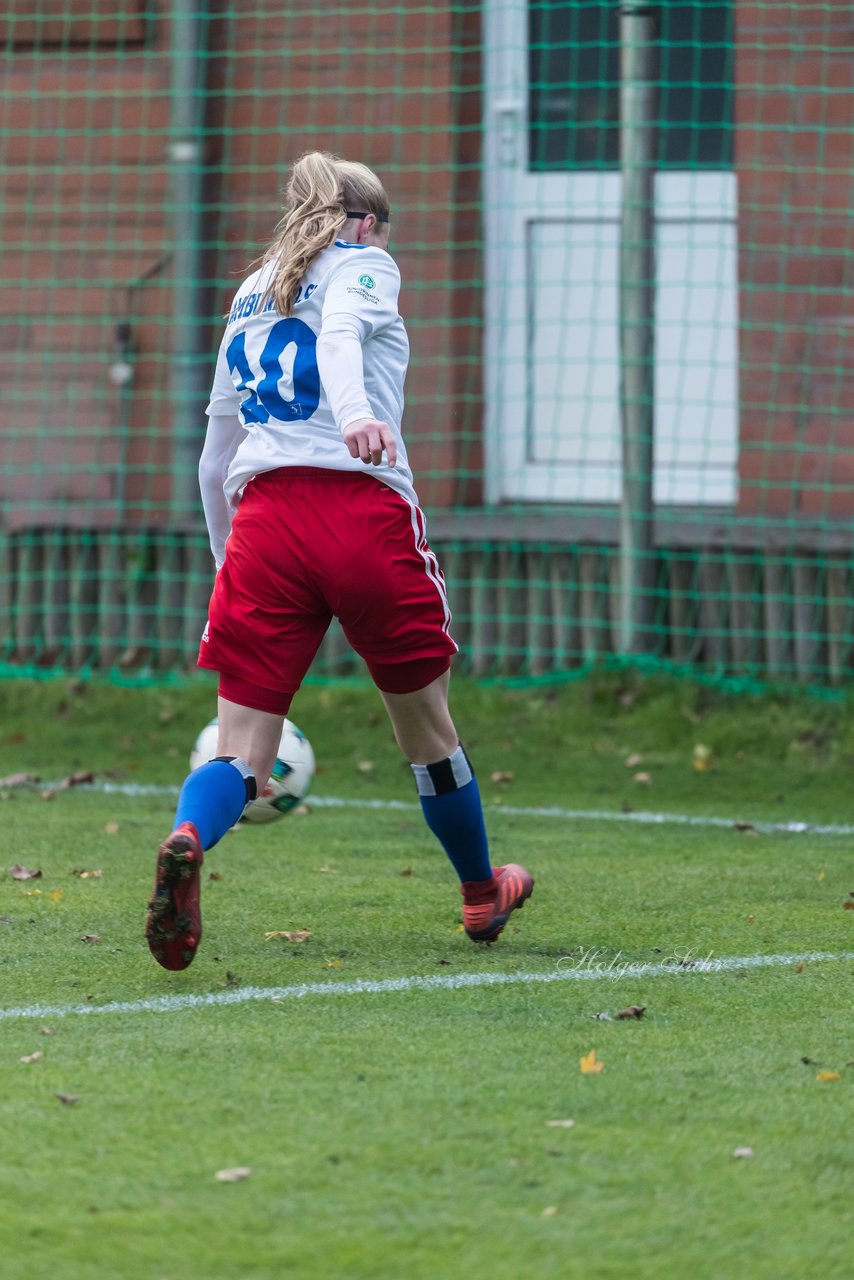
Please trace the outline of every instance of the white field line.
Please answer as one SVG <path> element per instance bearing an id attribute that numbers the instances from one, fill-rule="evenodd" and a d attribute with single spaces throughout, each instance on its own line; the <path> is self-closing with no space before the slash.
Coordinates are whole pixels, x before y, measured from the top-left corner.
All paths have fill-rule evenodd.
<path id="1" fill-rule="evenodd" d="M 0 1010 L 0 1021 L 57 1019 L 73 1015 L 158 1013 L 260 1002 L 283 1003 L 290 1000 L 320 997 L 371 994 L 379 995 L 416 991 L 445 991 L 483 987 L 580 981 L 635 979 L 717 973 L 763 968 L 790 967 L 798 964 L 854 960 L 854 952 L 807 952 L 803 953 L 713 958 L 630 965 L 617 957 L 603 963 L 598 952 L 580 958 L 566 957 L 566 966 L 542 972 L 494 973 L 463 973 L 450 975 L 407 976 L 391 979 L 320 982 L 268 988 L 248 987 L 210 993 L 165 995 L 103 1004 L 34 1005 Z"/>
<path id="2" fill-rule="evenodd" d="M 801 821 L 772 822 L 734 818 L 641 811 L 622 812 L 590 809 L 572 809 L 555 806 L 516 806 L 502 803 L 483 807 L 491 815 L 506 815 L 533 818 L 551 818 L 568 821 L 595 821 L 657 825 L 679 825 L 691 827 L 729 829 L 743 825 L 764 834 L 808 834 L 822 836 L 854 836 L 854 824 L 819 824 Z M 307 803 L 314 807 L 420 812 L 417 803 L 397 800 L 346 798 L 328 796 L 309 796 Z M 179 787 L 128 783 L 97 782 L 80 789 L 129 796 L 177 796 Z"/>

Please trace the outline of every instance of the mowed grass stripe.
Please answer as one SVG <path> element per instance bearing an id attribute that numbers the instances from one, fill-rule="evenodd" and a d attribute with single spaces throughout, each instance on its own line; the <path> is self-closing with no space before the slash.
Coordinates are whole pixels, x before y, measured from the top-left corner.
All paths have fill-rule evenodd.
<path id="1" fill-rule="evenodd" d="M 464 973 L 453 975 L 403 976 L 395 979 L 307 983 L 267 988 L 249 987 L 217 992 L 154 997 L 103 1004 L 47 1005 L 0 1009 L 0 1021 L 58 1018 L 74 1015 L 153 1012 L 157 1013 L 267 1001 L 281 1001 L 316 997 L 374 994 L 379 995 L 412 991 L 451 991 L 476 987 L 591 980 L 708 974 L 822 962 L 840 962 L 854 959 L 854 952 L 806 952 L 802 953 L 697 959 L 688 964 L 670 963 L 636 964 L 621 963 L 619 956 L 601 964 L 595 957 L 579 963 L 587 967 L 563 968 L 540 972 L 494 973 Z"/>

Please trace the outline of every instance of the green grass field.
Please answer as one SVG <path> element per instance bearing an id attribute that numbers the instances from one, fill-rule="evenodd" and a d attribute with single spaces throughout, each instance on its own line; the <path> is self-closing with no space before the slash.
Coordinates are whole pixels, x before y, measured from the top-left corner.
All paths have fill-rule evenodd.
<path id="1" fill-rule="evenodd" d="M 141 933 L 157 844 L 169 829 L 191 742 L 215 707 L 211 683 L 139 690 L 61 681 L 1 683 L 0 776 L 29 771 L 43 780 L 27 787 L 0 782 L 3 863 L 42 871 L 40 879 L 0 879 L 0 1275 L 11 1280 L 392 1280 L 661 1280 L 833 1280 L 850 1275 L 852 1023 L 853 883 L 849 833 L 781 830 L 784 823 L 853 824 L 854 709 L 848 701 L 733 697 L 674 680 L 604 676 L 556 689 L 510 689 L 457 682 L 453 710 L 480 777 L 495 861 L 522 860 L 537 876 L 535 895 L 492 948 L 475 948 L 462 933 L 455 877 L 421 821 L 413 786 L 372 691 L 357 685 L 306 688 L 291 713 L 312 740 L 320 765 L 308 811 L 263 828 L 240 827 L 206 856 L 203 944 L 190 970 L 168 974 L 153 963 Z M 56 785 L 78 770 L 93 772 L 95 787 Z M 638 811 L 718 822 L 636 821 Z M 218 1182 L 216 1172 L 248 1167 L 243 1180 Z M 641 1019 L 615 1017 L 630 1004 L 646 1008 Z M 301 943 L 264 934 L 309 930 Z"/>

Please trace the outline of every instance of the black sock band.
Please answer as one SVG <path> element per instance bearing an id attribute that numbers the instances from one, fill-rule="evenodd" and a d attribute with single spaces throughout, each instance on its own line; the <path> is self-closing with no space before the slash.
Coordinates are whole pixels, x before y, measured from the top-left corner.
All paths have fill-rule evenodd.
<path id="1" fill-rule="evenodd" d="M 461 743 L 452 755 L 440 761 L 426 765 L 411 764 L 420 796 L 440 796 L 459 790 L 474 779 L 474 771 Z"/>
<path id="2" fill-rule="evenodd" d="M 246 803 L 249 804 L 257 798 L 257 784 L 256 779 L 248 763 L 240 757 L 217 756 L 213 759 L 232 764 L 244 779 L 246 791 Z"/>

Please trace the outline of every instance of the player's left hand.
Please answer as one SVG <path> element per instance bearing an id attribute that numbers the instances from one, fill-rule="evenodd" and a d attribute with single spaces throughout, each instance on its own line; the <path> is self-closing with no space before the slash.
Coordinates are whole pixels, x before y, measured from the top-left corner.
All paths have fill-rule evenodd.
<path id="1" fill-rule="evenodd" d="M 396 441 L 392 429 L 388 423 L 372 418 L 362 418 L 349 423 L 343 433 L 343 439 L 352 458 L 360 458 L 363 463 L 376 465 L 382 464 L 382 455 L 385 450 L 388 466 L 395 467 L 397 459 Z"/>

